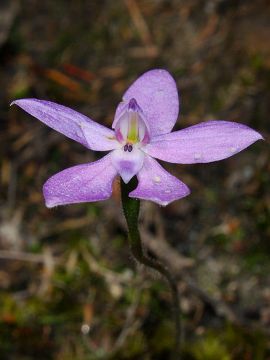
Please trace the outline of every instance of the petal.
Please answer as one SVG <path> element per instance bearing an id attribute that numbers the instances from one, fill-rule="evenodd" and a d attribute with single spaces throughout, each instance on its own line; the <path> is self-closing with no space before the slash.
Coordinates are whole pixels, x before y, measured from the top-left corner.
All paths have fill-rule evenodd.
<path id="1" fill-rule="evenodd" d="M 46 206 L 50 208 L 59 205 L 86 202 L 93 202 L 107 199 L 111 196 L 112 190 L 112 182 L 117 173 L 111 162 L 111 153 L 110 153 L 98 161 L 92 163 L 75 166 L 64 170 L 56 174 L 47 180 L 43 187 L 43 193 L 45 198 Z"/>
<path id="2" fill-rule="evenodd" d="M 82 144 L 88 148 L 99 151 L 106 151 L 116 148 L 116 143 L 113 131 L 93 121 L 82 114 L 62 105 L 53 102 L 36 99 L 20 99 L 11 103 L 17 105 L 27 112 L 53 129 Z"/>
<path id="3" fill-rule="evenodd" d="M 154 136 L 161 134 L 165 134 L 171 131 L 177 119 L 179 110 L 179 102 L 176 84 L 173 78 L 166 70 L 156 69 L 157 70 L 152 70 L 145 73 L 134 82 L 125 93 L 123 97 L 123 102 L 120 103 L 117 108 L 115 118 L 118 118 L 120 113 L 122 113 L 123 109 L 129 101 L 133 98 L 135 99 L 142 110 L 146 118 L 149 125 L 151 135 Z"/>
<path id="4" fill-rule="evenodd" d="M 139 183 L 136 189 L 129 194 L 130 197 L 143 199 L 152 201 L 164 206 L 169 204 L 171 202 L 181 198 L 187 196 L 190 192 L 189 188 L 182 182 L 175 177 L 170 174 L 164 169 L 160 166 L 158 162 L 152 158 L 146 155 L 144 161 L 143 168 L 139 171 L 138 176 L 137 174 Z"/>
<path id="5" fill-rule="evenodd" d="M 221 160 L 231 156 L 241 151 L 259 139 L 263 139 L 261 135 L 247 126 L 238 123 L 225 121 L 208 121 L 182 130 L 159 136 L 152 140 L 150 144 L 146 145 L 145 150 L 148 154 L 158 159 L 174 163 L 190 164 L 195 163 L 206 163 Z"/>
<path id="6" fill-rule="evenodd" d="M 114 150 L 112 153 L 112 162 L 115 168 L 125 183 L 128 183 L 132 177 L 136 175 L 141 168 L 142 168 L 144 159 L 144 153 L 139 149 L 135 147 L 137 146 L 133 146 L 133 148 L 131 152 L 120 149 Z"/>

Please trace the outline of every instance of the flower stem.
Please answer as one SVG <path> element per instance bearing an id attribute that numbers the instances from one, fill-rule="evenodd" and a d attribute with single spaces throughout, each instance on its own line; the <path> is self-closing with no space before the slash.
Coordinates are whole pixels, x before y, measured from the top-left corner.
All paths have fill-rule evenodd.
<path id="1" fill-rule="evenodd" d="M 167 268 L 158 261 L 147 256 L 144 253 L 139 231 L 138 226 L 138 221 L 140 206 L 140 201 L 129 197 L 128 194 L 137 187 L 137 180 L 135 177 L 126 185 L 121 179 L 121 185 L 122 205 L 127 224 L 131 251 L 133 255 L 138 262 L 155 270 L 165 277 L 169 284 L 172 296 L 175 325 L 175 340 L 174 359 L 180 359 L 181 322 L 181 317 L 179 303 L 180 299 L 176 280 Z"/>

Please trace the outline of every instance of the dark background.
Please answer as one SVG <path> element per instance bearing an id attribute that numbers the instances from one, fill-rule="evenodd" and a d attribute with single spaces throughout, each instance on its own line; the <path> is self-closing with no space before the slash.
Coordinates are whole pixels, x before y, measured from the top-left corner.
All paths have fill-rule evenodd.
<path id="1" fill-rule="evenodd" d="M 262 133 L 266 140 L 225 161 L 198 165 L 164 165 L 192 189 L 191 196 L 163 208 L 149 202 L 142 202 L 141 230 L 146 249 L 169 266 L 178 279 L 185 325 L 185 360 L 270 359 L 269 335 L 270 331 L 270 241 L 269 151 L 270 25 L 270 1 L 212 0 L 171 1 L 161 0 L 78 1 L 32 0 L 12 1 L 0 0 L 0 153 L 1 157 L 0 250 L 0 360 L 57 359 L 168 359 L 173 340 L 170 294 L 165 282 L 155 274 L 136 265 L 129 252 L 117 183 L 112 200 L 101 202 L 46 209 L 42 195 L 42 185 L 49 176 L 67 167 L 97 159 L 99 155 L 53 131 L 19 109 L 8 107 L 12 100 L 23 97 L 35 97 L 55 101 L 73 108 L 108 126 L 112 123 L 114 111 L 125 89 L 143 72 L 158 67 L 167 69 L 175 77 L 181 96 L 181 116 L 175 128 L 185 127 L 205 120 L 220 119 L 237 121 L 250 126 Z"/>

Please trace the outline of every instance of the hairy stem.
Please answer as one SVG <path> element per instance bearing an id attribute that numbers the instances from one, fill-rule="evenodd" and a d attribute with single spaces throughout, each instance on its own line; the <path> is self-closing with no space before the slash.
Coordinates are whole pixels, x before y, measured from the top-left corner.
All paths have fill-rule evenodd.
<path id="1" fill-rule="evenodd" d="M 181 317 L 179 303 L 179 294 L 176 280 L 167 268 L 158 261 L 147 256 L 144 253 L 139 231 L 138 226 L 138 221 L 140 206 L 140 201 L 136 199 L 131 198 L 127 195 L 137 186 L 137 181 L 134 177 L 127 185 L 121 179 L 121 187 L 122 203 L 123 209 L 127 224 L 130 244 L 131 251 L 133 255 L 138 262 L 155 270 L 165 277 L 169 284 L 172 296 L 173 306 L 173 312 L 175 323 L 175 344 L 174 359 L 180 359 L 180 350 L 181 328 Z"/>

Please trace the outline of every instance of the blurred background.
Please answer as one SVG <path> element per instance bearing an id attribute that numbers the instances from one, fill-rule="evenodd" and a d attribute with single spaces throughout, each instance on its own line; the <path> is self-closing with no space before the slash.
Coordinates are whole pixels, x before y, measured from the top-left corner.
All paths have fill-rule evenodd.
<path id="1" fill-rule="evenodd" d="M 92 0 L 43 0 L 0 0 L 0 165 L 1 173 L 0 224 L 0 360 L 54 359 L 58 360 L 111 359 L 169 359 L 174 334 L 170 295 L 167 285 L 158 275 L 137 265 L 130 255 L 117 183 L 110 201 L 46 209 L 42 195 L 42 184 L 53 174 L 65 168 L 97 159 L 100 154 L 91 152 L 47 127 L 18 108 L 9 108 L 10 102 L 16 98 L 33 97 L 55 101 L 73 108 L 107 126 L 111 125 L 115 109 L 125 89 L 143 72 L 158 67 L 167 69 L 175 77 L 181 97 L 181 114 L 176 129 L 213 119 L 233 120 L 251 126 L 269 139 L 270 87 L 270 8 L 268 0 L 245 1 L 241 0 Z M 270 359 L 270 243 L 269 146 L 267 141 L 257 143 L 238 155 L 218 163 L 191 165 L 163 165 L 192 189 L 191 196 L 163 208 L 149 202 L 143 202 L 141 212 L 141 230 L 146 251 L 168 265 L 178 280 L 185 327 L 184 360 Z"/>

